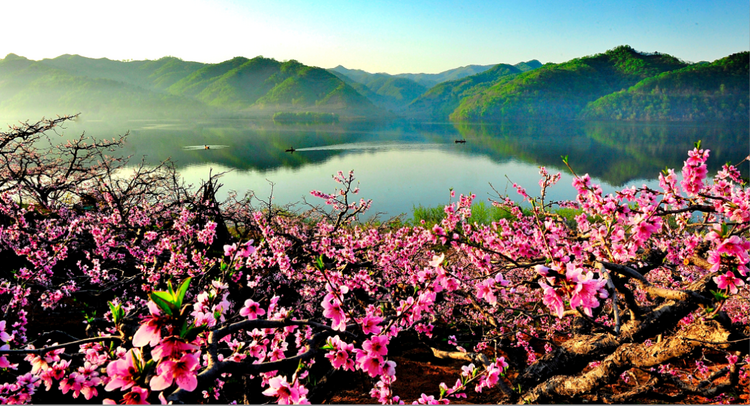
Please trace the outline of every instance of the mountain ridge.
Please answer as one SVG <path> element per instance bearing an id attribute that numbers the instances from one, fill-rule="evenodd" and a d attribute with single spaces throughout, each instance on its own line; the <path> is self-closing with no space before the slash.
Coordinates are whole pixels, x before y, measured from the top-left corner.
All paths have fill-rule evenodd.
<path id="1" fill-rule="evenodd" d="M 269 117 L 278 112 L 338 113 L 342 118 L 378 119 L 400 117 L 415 120 L 444 121 L 564 120 L 665 121 L 747 121 L 749 100 L 748 51 L 740 52 L 712 62 L 688 63 L 668 54 L 640 52 L 624 44 L 604 52 L 559 63 L 541 64 L 537 59 L 516 64 L 469 65 L 436 74 L 373 74 L 360 70 L 350 70 L 340 65 L 330 70 L 306 65 L 295 60 L 281 61 L 260 56 L 250 59 L 240 56 L 215 64 L 189 62 L 173 57 L 139 61 L 118 61 L 105 58 L 94 59 L 70 54 L 34 61 L 12 53 L 0 60 L 0 114 L 38 116 L 81 112 L 99 118 L 121 116 L 142 118 L 189 117 Z M 429 89 L 417 81 L 430 79 L 442 81 Z"/>

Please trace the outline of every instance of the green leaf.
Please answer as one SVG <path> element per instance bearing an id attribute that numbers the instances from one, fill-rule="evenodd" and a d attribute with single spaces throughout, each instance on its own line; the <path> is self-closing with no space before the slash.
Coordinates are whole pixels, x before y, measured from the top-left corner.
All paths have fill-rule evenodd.
<path id="1" fill-rule="evenodd" d="M 316 265 L 320 271 L 324 269 L 323 255 L 320 255 L 316 260 Z"/>
<path id="2" fill-rule="evenodd" d="M 698 140 L 694 145 L 696 149 L 700 149 L 701 144 L 701 140 Z"/>
<path id="3" fill-rule="evenodd" d="M 175 302 L 176 308 L 181 308 L 185 296 L 188 288 L 191 281 L 191 277 L 187 277 L 180 285 L 176 293 L 176 300 Z"/>
<path id="4" fill-rule="evenodd" d="M 173 298 L 175 297 L 175 293 L 172 286 L 171 280 L 169 280 L 167 285 L 168 287 L 168 291 L 169 293 L 172 297 Z"/>
<path id="5" fill-rule="evenodd" d="M 172 304 L 167 296 L 168 296 L 167 292 L 159 291 L 154 291 L 149 295 L 151 300 L 166 314 L 169 316 L 173 316 Z"/>
<path id="6" fill-rule="evenodd" d="M 726 223 L 722 223 L 721 226 L 721 233 L 722 237 L 726 237 L 728 234 L 728 226 Z"/>
<path id="7" fill-rule="evenodd" d="M 720 301 L 728 299 L 729 297 L 723 293 L 724 292 L 711 290 L 710 291 L 713 295 L 715 300 Z"/>
<path id="8" fill-rule="evenodd" d="M 120 323 L 124 316 L 124 311 L 122 308 L 121 304 L 116 304 L 118 305 L 113 304 L 113 302 L 108 302 L 109 307 L 111 312 L 114 324 L 116 325 Z"/>
<path id="9" fill-rule="evenodd" d="M 561 154 L 561 157 L 562 161 L 566 164 L 568 164 L 568 155 L 564 155 L 563 157 Z"/>

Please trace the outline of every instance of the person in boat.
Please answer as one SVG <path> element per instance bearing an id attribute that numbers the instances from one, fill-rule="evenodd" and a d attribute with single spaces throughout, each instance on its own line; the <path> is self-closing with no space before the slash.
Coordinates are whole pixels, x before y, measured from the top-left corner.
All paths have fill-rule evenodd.
<path id="1" fill-rule="evenodd" d="M 209 149 L 211 148 L 207 145 L 204 145 L 204 149 L 208 150 Z"/>

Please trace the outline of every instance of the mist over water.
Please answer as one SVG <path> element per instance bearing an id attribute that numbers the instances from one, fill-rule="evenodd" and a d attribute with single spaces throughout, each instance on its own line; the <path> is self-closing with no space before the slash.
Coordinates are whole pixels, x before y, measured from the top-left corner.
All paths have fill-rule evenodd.
<path id="1" fill-rule="evenodd" d="M 61 140 L 81 134 L 101 139 L 129 132 L 126 147 L 119 153 L 130 156 L 134 164 L 143 159 L 149 164 L 156 164 L 170 157 L 187 183 L 198 185 L 212 173 L 226 172 L 221 179 L 220 199 L 234 189 L 240 196 L 252 190 L 258 198 L 267 199 L 273 189 L 273 202 L 280 205 L 297 202 L 324 203 L 308 193 L 314 189 L 330 193 L 337 184 L 330 177 L 336 172 L 353 170 L 360 183 L 360 197 L 374 200 L 370 215 L 378 212 L 387 217 L 405 213 L 410 217 L 413 207 L 420 205 L 431 207 L 448 203 L 451 187 L 459 194 L 475 193 L 478 201 L 497 198 L 495 191 L 517 197 L 511 183 L 519 183 L 532 195 L 538 195 L 539 166 L 546 166 L 551 173 L 561 172 L 563 176 L 559 184 L 548 191 L 548 200 L 573 199 L 572 176 L 560 157 L 568 155 L 570 164 L 579 175 L 587 173 L 609 193 L 626 186 L 658 186 L 657 174 L 666 167 L 680 170 L 694 142 L 702 139 L 702 147 L 710 149 L 709 171 L 714 174 L 727 161 L 738 162 L 750 153 L 748 129 L 742 125 L 633 124 L 582 122 L 543 123 L 529 122 L 479 124 L 386 122 L 374 123 L 358 122 L 312 125 L 279 125 L 269 121 L 239 120 L 90 122 L 82 121 L 67 124 Z M 744 164 L 741 169 L 747 178 L 750 165 Z"/>

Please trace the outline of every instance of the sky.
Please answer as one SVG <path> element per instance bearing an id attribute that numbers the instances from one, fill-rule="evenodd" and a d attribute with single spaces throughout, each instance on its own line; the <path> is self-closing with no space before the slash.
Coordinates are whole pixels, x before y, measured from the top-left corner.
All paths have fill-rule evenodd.
<path id="1" fill-rule="evenodd" d="M 0 39 L 0 58 L 12 53 L 36 60 L 67 54 L 122 60 L 158 59 L 165 56 L 176 56 L 183 60 L 216 63 L 238 56 L 251 58 L 259 55 L 283 61 L 293 59 L 308 65 L 330 68 L 340 65 L 369 72 L 404 73 L 436 73 L 466 65 L 513 64 L 534 59 L 556 63 L 603 52 L 620 45 L 630 45 L 638 51 L 667 53 L 689 62 L 712 61 L 733 53 L 750 50 L 750 2 L 746 0 L 652 0 L 648 1 L 608 0 L 465 0 L 461 1 L 295 0 L 170 0 L 20 1 L 0 0 L 3 33 Z"/>

